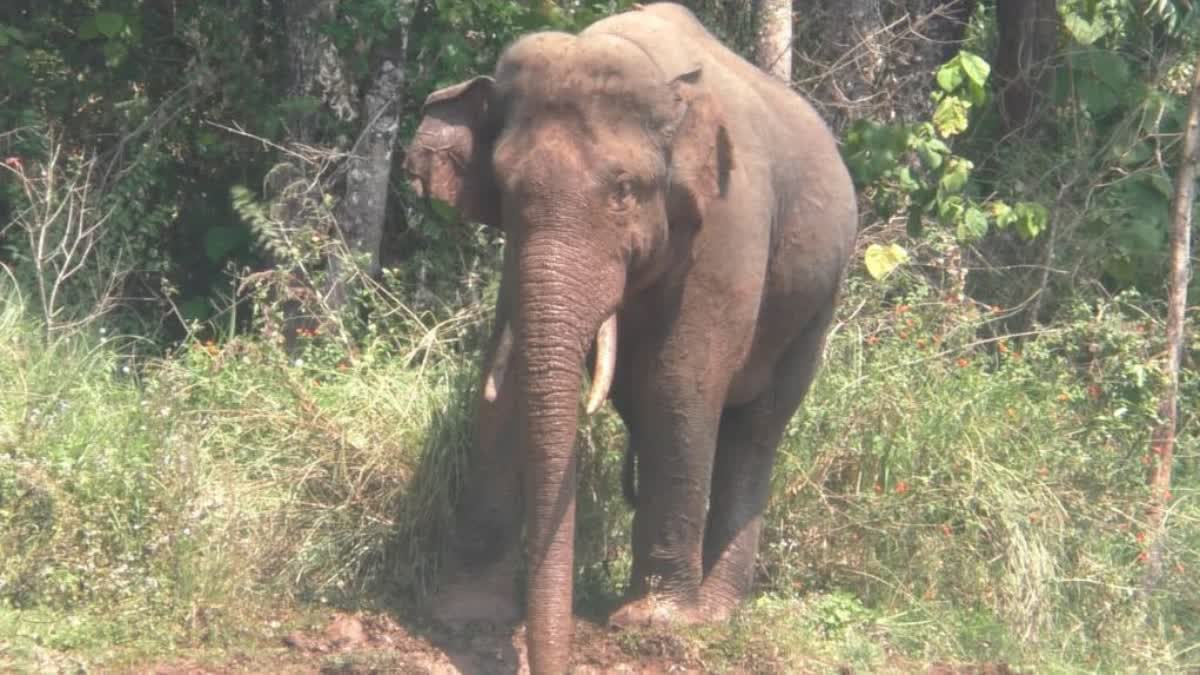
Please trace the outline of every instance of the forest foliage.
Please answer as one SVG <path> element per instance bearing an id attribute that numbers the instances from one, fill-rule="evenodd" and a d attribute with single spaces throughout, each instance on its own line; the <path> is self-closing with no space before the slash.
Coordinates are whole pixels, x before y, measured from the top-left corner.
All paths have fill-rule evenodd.
<path id="1" fill-rule="evenodd" d="M 363 103 L 385 60 L 402 69 L 399 140 L 409 139 L 427 93 L 487 70 L 515 36 L 545 27 L 572 31 L 632 4 L 626 0 L 516 3 L 499 0 L 355 0 L 342 2 L 83 0 L 50 3 L 12 0 L 0 10 L 0 551 L 0 668 L 34 648 L 95 654 L 117 645 L 224 644 L 244 639 L 260 608 L 286 603 L 413 607 L 436 579 L 437 549 L 467 445 L 473 370 L 493 302 L 502 237 L 413 196 L 394 156 L 378 275 L 363 273 L 362 254 L 340 238 L 348 159 L 364 126 Z M 1007 72 L 995 3 L 967 2 L 969 23 L 947 51 L 920 38 L 949 2 L 883 0 L 870 4 L 880 27 L 856 49 L 831 56 L 822 39 L 834 33 L 837 3 L 796 3 L 793 83 L 831 120 L 860 193 L 860 243 L 819 382 L 790 427 L 780 456 L 755 602 L 729 632 L 703 635 L 710 662 L 736 663 L 771 652 L 765 641 L 783 630 L 800 651 L 771 657 L 783 671 L 803 666 L 808 654 L 873 668 L 896 652 L 915 659 L 1007 660 L 1045 670 L 1173 670 L 1200 667 L 1200 450 L 1197 312 L 1188 311 L 1174 480 L 1165 527 L 1165 578 L 1144 593 L 1151 431 L 1159 420 L 1170 204 L 1200 33 L 1195 4 L 1163 0 L 1059 0 L 1048 59 Z M 609 410 L 581 428 L 580 605 L 599 608 L 622 589 L 630 518 L 616 488 L 625 431 Z M 688 3 L 726 43 L 748 54 L 754 27 L 748 0 L 705 0 Z M 875 93 L 860 103 L 835 94 L 837 77 L 864 79 Z M 1032 113 L 1016 123 L 1004 98 L 1025 82 Z M 337 274 L 350 275 L 354 296 L 341 306 L 324 294 Z"/>

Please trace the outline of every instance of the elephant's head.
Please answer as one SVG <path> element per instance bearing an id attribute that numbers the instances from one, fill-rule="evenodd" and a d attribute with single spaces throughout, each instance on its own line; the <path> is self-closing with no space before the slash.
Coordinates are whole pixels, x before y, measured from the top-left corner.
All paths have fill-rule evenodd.
<path id="1" fill-rule="evenodd" d="M 488 369 L 484 396 L 494 398 L 498 389 L 514 387 L 525 459 L 529 577 L 527 603 L 530 662 L 535 672 L 564 671 L 570 635 L 575 476 L 574 439 L 578 417 L 578 394 L 586 353 L 597 335 L 597 366 L 587 407 L 592 412 L 606 397 L 616 356 L 616 313 L 625 299 L 643 291 L 688 262 L 691 241 L 703 222 L 706 205 L 722 196 L 732 163 L 732 147 L 717 104 L 704 85 L 702 68 L 684 55 L 651 55 L 630 39 L 597 31 L 578 36 L 549 32 L 526 36 L 505 50 L 492 77 L 480 77 L 433 92 L 424 103 L 424 118 L 407 153 L 406 168 L 417 193 L 455 205 L 464 218 L 504 229 L 510 250 L 504 271 L 512 333 L 511 351 L 502 348 Z"/>

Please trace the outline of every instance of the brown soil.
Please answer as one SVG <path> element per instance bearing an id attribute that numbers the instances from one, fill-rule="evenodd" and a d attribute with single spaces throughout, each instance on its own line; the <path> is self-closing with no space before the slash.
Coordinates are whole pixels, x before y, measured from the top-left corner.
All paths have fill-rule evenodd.
<path id="1" fill-rule="evenodd" d="M 473 626 L 457 630 L 444 629 L 410 630 L 384 615 L 347 613 L 334 613 L 322 631 L 295 631 L 280 638 L 279 647 L 227 655 L 227 661 L 209 663 L 191 659 L 160 663 L 125 671 L 161 675 L 221 675 L 237 673 L 307 673 L 356 675 L 391 673 L 443 675 L 528 674 L 524 644 L 524 629 L 503 630 L 488 626 Z M 705 672 L 704 666 L 689 659 L 678 649 L 652 638 L 639 642 L 636 655 L 626 651 L 608 630 L 579 619 L 576 628 L 572 664 L 574 673 L 652 673 Z"/>
<path id="2" fill-rule="evenodd" d="M 322 630 L 292 632 L 280 638 L 278 645 L 247 652 L 226 653 L 216 661 L 184 659 L 131 668 L 121 672 L 161 675 L 231 675 L 235 673 L 287 673 L 331 675 L 362 675 L 380 673 L 446 675 L 501 675 L 529 673 L 525 659 L 523 627 L 513 631 L 478 625 L 458 630 L 405 628 L 387 616 L 375 614 L 349 614 L 333 613 Z M 636 640 L 621 640 L 618 633 L 583 620 L 576 620 L 572 672 L 581 675 L 597 673 L 705 673 L 714 671 L 701 660 L 695 646 L 666 635 L 639 634 Z M 904 664 L 896 662 L 887 671 L 921 673 L 928 675 L 1017 675 L 1004 664 L 967 665 L 935 664 Z M 760 661 L 749 668 L 724 669 L 732 673 L 785 672 Z M 850 667 L 816 663 L 812 672 L 855 673 Z"/>

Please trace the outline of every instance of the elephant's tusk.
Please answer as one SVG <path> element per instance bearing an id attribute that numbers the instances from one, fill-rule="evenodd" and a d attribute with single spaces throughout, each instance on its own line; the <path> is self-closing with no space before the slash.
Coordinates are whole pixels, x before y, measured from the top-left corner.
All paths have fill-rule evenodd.
<path id="1" fill-rule="evenodd" d="M 591 415 L 597 412 L 607 398 L 612 382 L 615 369 L 617 353 L 617 316 L 615 312 L 601 324 L 596 337 L 596 356 L 594 370 L 586 408 L 587 415 Z"/>
<path id="2" fill-rule="evenodd" d="M 494 403 L 498 396 L 498 389 L 503 385 L 510 356 L 512 338 L 510 325 L 505 324 L 501 329 L 497 346 L 493 356 L 491 366 L 487 374 L 484 385 L 484 397 L 487 402 Z"/>
<path id="3" fill-rule="evenodd" d="M 496 375 L 494 371 L 488 373 L 485 383 L 484 392 L 485 400 L 490 403 L 494 403 L 497 397 L 497 392 Z"/>

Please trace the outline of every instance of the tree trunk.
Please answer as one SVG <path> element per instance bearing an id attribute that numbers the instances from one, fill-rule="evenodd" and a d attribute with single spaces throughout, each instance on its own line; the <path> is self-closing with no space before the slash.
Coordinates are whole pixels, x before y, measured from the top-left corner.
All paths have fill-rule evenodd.
<path id="1" fill-rule="evenodd" d="M 333 21 L 336 17 L 337 0 L 287 0 L 283 3 L 288 60 L 288 83 L 286 94 L 289 98 L 313 97 L 321 100 L 342 121 L 352 121 L 357 114 L 353 101 L 356 96 L 353 83 L 343 73 L 341 58 L 332 42 L 317 31 L 320 24 Z M 317 139 L 318 130 L 317 125 L 318 113 L 313 112 L 294 113 L 289 120 L 289 140 L 312 145 Z"/>
<path id="2" fill-rule="evenodd" d="M 1010 131 L 1026 129 L 1040 107 L 1052 73 L 1050 62 L 1055 53 L 1059 20 L 1055 0 L 1004 0 L 996 3 L 998 39 L 995 73 L 999 91 L 1000 109 L 1006 130 Z"/>
<path id="3" fill-rule="evenodd" d="M 405 83 L 405 56 L 408 30 L 402 26 L 398 40 L 398 47 L 380 55 L 373 79 L 365 97 L 365 128 L 351 151 L 347 164 L 344 195 L 337 218 L 342 235 L 351 253 L 362 258 L 368 275 L 374 276 L 380 271 L 380 246 L 383 236 L 390 177 L 397 134 L 400 126 L 401 100 Z M 336 257 L 331 260 L 330 304 L 336 308 L 344 304 L 346 291 L 340 262 Z"/>
<path id="4" fill-rule="evenodd" d="M 1162 573 L 1165 534 L 1164 519 L 1170 493 L 1177 413 L 1179 376 L 1183 347 L 1183 335 L 1187 302 L 1187 289 L 1190 277 L 1190 234 L 1195 192 L 1196 166 L 1200 158 L 1200 59 L 1198 57 L 1193 78 L 1190 107 L 1179 167 L 1176 175 L 1170 248 L 1167 332 L 1167 387 L 1160 409 L 1162 421 L 1152 436 L 1151 502 L 1148 515 L 1149 543 L 1144 592 L 1153 591 Z"/>
<path id="5" fill-rule="evenodd" d="M 792 69 L 792 0 L 753 0 L 753 7 L 755 31 L 755 62 L 761 69 L 790 84 Z"/>

